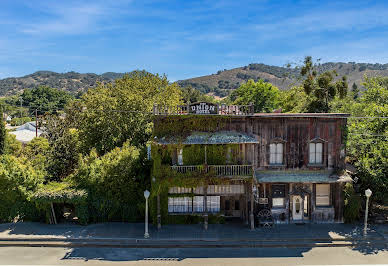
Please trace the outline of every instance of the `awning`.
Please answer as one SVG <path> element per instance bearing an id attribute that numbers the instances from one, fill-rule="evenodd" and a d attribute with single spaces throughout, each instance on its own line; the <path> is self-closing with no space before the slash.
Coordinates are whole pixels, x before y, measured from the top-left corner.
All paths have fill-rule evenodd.
<path id="1" fill-rule="evenodd" d="M 167 144 L 182 144 L 186 145 L 197 144 L 230 144 L 253 143 L 259 143 L 256 138 L 243 133 L 231 131 L 223 131 L 219 132 L 213 132 L 215 133 L 207 132 L 194 132 L 190 135 L 186 137 L 181 138 L 177 137 L 171 137 L 155 138 L 154 141 L 158 144 L 166 145 Z"/>
<path id="2" fill-rule="evenodd" d="M 255 174 L 256 180 L 260 183 L 326 183 L 349 182 L 353 182 L 352 178 L 346 173 L 339 175 L 330 171 L 323 170 L 321 171 L 313 171 L 303 170 L 295 171 L 297 170 L 287 171 L 281 171 L 276 170 L 272 171 L 256 171 Z"/>

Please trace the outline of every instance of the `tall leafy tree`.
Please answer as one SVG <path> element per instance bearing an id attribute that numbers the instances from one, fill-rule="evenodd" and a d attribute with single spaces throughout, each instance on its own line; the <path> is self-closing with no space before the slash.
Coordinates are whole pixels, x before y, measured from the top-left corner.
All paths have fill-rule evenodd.
<path id="1" fill-rule="evenodd" d="M 74 114 L 76 126 L 79 130 L 79 136 L 82 141 L 82 148 L 85 153 L 95 148 L 99 154 L 103 154 L 119 146 L 129 140 L 132 146 L 141 147 L 150 139 L 152 128 L 152 116 L 153 108 L 155 104 L 172 107 L 180 103 L 182 95 L 177 84 L 175 83 L 170 84 L 166 77 L 138 71 L 117 80 L 113 83 L 105 84 L 101 84 L 96 88 L 91 89 L 81 97 L 80 101 L 74 104 L 73 109 L 78 110 Z"/>
<path id="2" fill-rule="evenodd" d="M 370 188 L 373 192 L 373 199 L 388 204 L 388 180 L 387 176 L 388 170 L 388 120 L 382 117 L 388 117 L 388 77 L 375 77 L 371 78 L 366 78 L 363 84 L 365 88 L 356 102 L 352 97 L 347 97 L 347 102 L 335 105 L 338 108 L 331 111 L 336 111 L 349 113 L 355 117 L 369 117 L 366 119 L 348 119 L 347 150 L 347 154 L 349 162 L 355 165 L 358 171 L 358 176 L 362 185 L 362 189 Z"/>
<path id="3" fill-rule="evenodd" d="M 59 109 L 63 109 L 66 104 L 74 97 L 67 92 L 57 89 L 44 86 L 40 86 L 33 89 L 27 89 L 22 93 L 21 97 L 23 105 L 29 106 L 30 113 L 34 112 L 36 108 L 38 110 L 38 114 L 51 113 L 55 112 Z"/>
<path id="4" fill-rule="evenodd" d="M 317 66 L 313 61 L 311 56 L 305 56 L 304 64 L 301 69 L 300 74 L 305 78 L 302 85 L 307 95 L 311 96 L 310 101 L 308 108 L 308 112 L 329 112 L 329 104 L 332 99 L 336 96 L 343 98 L 346 96 L 348 88 L 347 80 L 346 76 L 341 77 L 339 80 L 335 81 L 335 78 L 337 75 L 336 71 L 326 71 L 318 75 Z"/>
<path id="5" fill-rule="evenodd" d="M 271 84 L 260 79 L 256 83 L 251 79 L 244 83 L 238 88 L 229 96 L 231 101 L 235 104 L 240 105 L 248 105 L 252 102 L 254 105 L 254 112 L 271 112 L 279 106 L 279 89 Z"/>

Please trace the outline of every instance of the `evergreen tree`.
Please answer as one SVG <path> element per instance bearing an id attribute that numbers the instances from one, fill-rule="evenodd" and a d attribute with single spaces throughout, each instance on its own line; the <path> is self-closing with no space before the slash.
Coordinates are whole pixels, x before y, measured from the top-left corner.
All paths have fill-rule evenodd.
<path id="1" fill-rule="evenodd" d="M 353 82 L 352 89 L 352 96 L 354 100 L 357 100 L 359 96 L 359 91 L 358 86 L 354 83 Z"/>

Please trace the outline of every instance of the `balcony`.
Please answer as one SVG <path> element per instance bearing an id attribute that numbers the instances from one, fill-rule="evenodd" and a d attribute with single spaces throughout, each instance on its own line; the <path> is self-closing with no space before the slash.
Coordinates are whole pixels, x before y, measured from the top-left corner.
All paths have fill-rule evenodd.
<path id="1" fill-rule="evenodd" d="M 213 172 L 218 176 L 225 176 L 229 177 L 236 176 L 244 176 L 248 177 L 253 175 L 253 170 L 252 165 L 210 165 L 206 166 L 202 165 L 186 166 L 179 166 L 173 165 L 175 166 L 171 166 L 171 169 L 176 171 L 179 173 L 199 172 L 206 173 Z"/>

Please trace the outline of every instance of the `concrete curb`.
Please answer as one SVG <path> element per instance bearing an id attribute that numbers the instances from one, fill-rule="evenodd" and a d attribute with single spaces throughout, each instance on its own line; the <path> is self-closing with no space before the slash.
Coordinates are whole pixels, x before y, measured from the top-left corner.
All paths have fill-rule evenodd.
<path id="1" fill-rule="evenodd" d="M 342 239 L 341 240 L 319 241 L 305 240 L 291 241 L 287 240 L 279 241 L 262 241 L 258 240 L 244 241 L 173 241 L 148 240 L 142 241 L 137 240 L 127 241 L 109 241 L 83 240 L 77 239 L 77 241 L 64 240 L 56 241 L 24 241 L 22 240 L 0 241 L 0 247 L 10 246 L 17 247 L 94 247 L 117 248 L 222 248 L 265 247 L 285 247 L 289 248 L 306 247 L 322 247 L 367 246 L 381 246 L 388 247 L 388 242 L 385 240 L 374 240 L 350 241 Z"/>
<path id="2" fill-rule="evenodd" d="M 161 238 L 153 239 L 152 237 L 147 239 L 143 238 L 54 238 L 11 238 L 5 237 L 7 238 L 0 238 L 0 243 L 6 241 L 15 242 L 19 241 L 30 242 L 51 242 L 55 241 L 60 242 L 105 242 L 127 242 L 134 241 L 135 243 L 139 243 L 143 242 L 147 243 L 160 242 L 174 242 L 172 243 L 181 242 L 253 242 L 257 241 L 264 242 L 279 242 L 300 241 L 307 242 L 305 241 L 318 242 L 345 241 L 381 241 L 386 239 L 383 237 L 366 237 L 368 238 L 361 237 L 353 238 L 349 237 L 331 238 L 271 238 L 249 239 L 222 238 L 195 239 L 185 238 L 178 238 L 174 239 L 168 238 Z"/>

